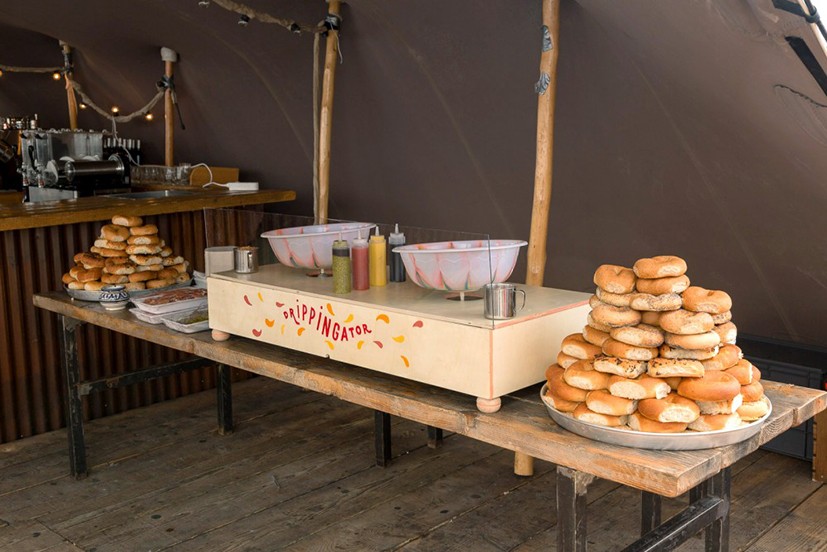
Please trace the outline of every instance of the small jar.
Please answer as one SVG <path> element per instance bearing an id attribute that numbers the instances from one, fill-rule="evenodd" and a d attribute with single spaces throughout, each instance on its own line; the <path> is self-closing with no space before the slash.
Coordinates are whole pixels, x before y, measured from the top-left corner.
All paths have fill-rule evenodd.
<path id="1" fill-rule="evenodd" d="M 126 291 L 124 286 L 119 284 L 103 286 L 100 292 L 99 302 L 105 309 L 113 311 L 123 310 L 129 302 L 129 293 Z"/>

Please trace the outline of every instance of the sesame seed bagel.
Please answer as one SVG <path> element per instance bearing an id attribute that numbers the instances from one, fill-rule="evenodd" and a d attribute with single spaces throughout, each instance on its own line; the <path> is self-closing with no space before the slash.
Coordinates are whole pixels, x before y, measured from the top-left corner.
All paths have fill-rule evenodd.
<path id="1" fill-rule="evenodd" d="M 647 368 L 647 361 L 641 361 L 624 359 L 606 355 L 598 355 L 594 361 L 594 366 L 595 370 L 605 373 L 617 375 L 629 378 L 635 378 L 646 372 Z"/>
<path id="2" fill-rule="evenodd" d="M 671 293 L 680 293 L 690 286 L 690 280 L 685 274 L 680 276 L 649 279 L 639 278 L 636 282 L 636 289 L 640 292 L 655 295 L 659 295 Z"/>
<path id="3" fill-rule="evenodd" d="M 655 295 L 644 293 L 632 293 L 631 308 L 641 311 L 653 311 L 658 312 L 673 311 L 681 308 L 682 304 L 681 296 L 675 293 L 670 293 L 659 295 Z"/>
<path id="4" fill-rule="evenodd" d="M 597 287 L 595 293 L 595 295 L 600 302 L 617 307 L 630 307 L 633 295 L 632 293 L 621 294 L 617 294 L 609 292 Z"/>
<path id="5" fill-rule="evenodd" d="M 637 347 L 658 347 L 664 343 L 664 334 L 659 328 L 646 324 L 641 323 L 634 326 L 628 326 L 617 328 L 613 328 L 609 333 L 612 339 Z"/>
<path id="6" fill-rule="evenodd" d="M 682 309 L 662 313 L 659 319 L 659 326 L 669 333 L 684 335 L 689 334 L 699 334 L 713 330 L 714 326 L 711 315 L 704 313 L 694 312 Z"/>

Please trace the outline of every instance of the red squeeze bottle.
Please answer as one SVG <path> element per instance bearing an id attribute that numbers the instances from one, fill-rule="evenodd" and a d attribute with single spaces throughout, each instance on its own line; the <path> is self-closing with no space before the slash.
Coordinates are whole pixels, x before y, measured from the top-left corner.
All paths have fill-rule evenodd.
<path id="1" fill-rule="evenodd" d="M 352 241 L 351 253 L 352 261 L 352 290 L 365 290 L 369 289 L 369 246 L 368 241 L 361 236 L 361 232 L 359 232 L 358 237 Z"/>

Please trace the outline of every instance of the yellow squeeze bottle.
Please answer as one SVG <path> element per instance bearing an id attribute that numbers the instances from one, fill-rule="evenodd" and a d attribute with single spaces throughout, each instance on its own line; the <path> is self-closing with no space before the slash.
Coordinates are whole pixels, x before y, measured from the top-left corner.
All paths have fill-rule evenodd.
<path id="1" fill-rule="evenodd" d="M 380 234 L 377 226 L 374 234 L 370 236 L 369 245 L 369 280 L 370 286 L 375 287 L 387 285 L 386 241 L 384 236 Z"/>

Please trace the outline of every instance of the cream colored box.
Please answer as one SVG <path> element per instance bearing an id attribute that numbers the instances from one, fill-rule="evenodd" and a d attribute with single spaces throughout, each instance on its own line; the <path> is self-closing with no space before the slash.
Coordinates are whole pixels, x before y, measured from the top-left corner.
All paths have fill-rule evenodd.
<path id="1" fill-rule="evenodd" d="M 502 395 L 544 381 L 545 368 L 555 362 L 562 339 L 568 334 L 581 332 L 587 320 L 589 294 L 534 286 L 518 286 L 526 291 L 526 307 L 513 319 L 493 321 L 483 317 L 483 300 L 450 300 L 458 294 L 425 290 L 410 282 L 396 283 L 341 295 L 332 293 L 332 279 L 307 277 L 306 271 L 275 264 L 263 266 L 255 274 L 213 273 L 208 279 L 209 316 L 212 329 L 289 348 L 456 391 L 477 397 L 480 409 L 497 410 Z"/>

